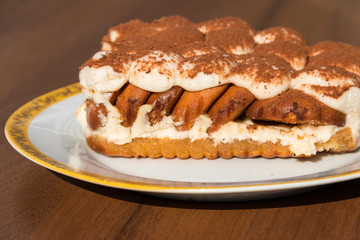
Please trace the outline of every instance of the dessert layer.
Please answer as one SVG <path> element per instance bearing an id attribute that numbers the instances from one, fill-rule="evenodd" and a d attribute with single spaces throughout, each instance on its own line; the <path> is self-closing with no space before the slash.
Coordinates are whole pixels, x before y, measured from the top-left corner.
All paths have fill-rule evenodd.
<path id="1" fill-rule="evenodd" d="M 318 151 L 317 144 L 324 143 L 331 139 L 337 132 L 346 130 L 351 140 L 349 144 L 352 150 L 355 146 L 357 141 L 351 136 L 356 136 L 353 131 L 353 128 L 347 124 L 343 127 L 338 127 L 334 125 L 323 126 L 305 125 L 294 126 L 282 124 L 270 125 L 260 125 L 248 119 L 233 121 L 228 122 L 216 131 L 209 134 L 207 130 L 212 124 L 211 119 L 206 115 L 200 115 L 190 129 L 186 131 L 177 131 L 176 125 L 171 116 L 166 116 L 159 122 L 152 126 L 147 120 L 146 114 L 151 111 L 152 106 L 147 104 L 141 106 L 138 112 L 136 120 L 131 127 L 126 127 L 122 126 L 119 114 L 115 107 L 107 114 L 108 117 L 106 122 L 95 130 L 90 128 L 87 122 L 86 115 L 86 106 L 84 103 L 79 109 L 76 116 L 82 125 L 86 136 L 98 136 L 104 138 L 109 142 L 114 144 L 121 145 L 132 142 L 135 138 L 176 139 L 189 139 L 190 141 L 203 140 L 210 140 L 215 146 L 222 143 L 231 143 L 235 141 L 249 140 L 261 143 L 271 142 L 286 146 L 296 156 L 306 155 L 307 156 L 314 155 Z"/>
<path id="2" fill-rule="evenodd" d="M 303 37 L 293 29 L 282 27 L 275 27 L 258 31 L 241 19 L 230 17 L 216 19 L 196 24 L 181 16 L 172 16 L 155 20 L 151 23 L 135 20 L 110 28 L 108 34 L 103 38 L 101 50 L 93 55 L 80 69 L 79 76 L 87 102 L 78 110 L 78 117 L 88 137 L 104 138 L 109 143 L 119 145 L 129 144 L 137 139 L 169 139 L 189 141 L 210 141 L 215 147 L 220 144 L 246 141 L 257 144 L 285 146 L 288 152 L 297 156 L 309 156 L 319 151 L 333 149 L 322 145 L 338 134 L 346 131 L 349 136 L 346 151 L 359 146 L 360 121 L 360 49 L 349 44 L 326 41 L 308 47 Z M 253 122 L 245 117 L 245 111 L 247 117 L 259 122 Z"/>
<path id="3" fill-rule="evenodd" d="M 305 91 L 336 110 L 343 111 L 344 101 L 339 98 L 349 91 L 351 96 L 359 94 L 353 87 L 359 88 L 360 60 L 360 50 L 356 47 L 348 44 L 326 41 L 307 47 L 304 39 L 297 31 L 284 27 L 277 27 L 256 31 L 247 23 L 240 19 L 229 17 L 211 20 L 203 23 L 195 24 L 185 18 L 178 16 L 172 16 L 159 19 L 149 23 L 136 20 L 121 24 L 110 29 L 108 35 L 104 37 L 102 50 L 97 53 L 81 67 L 79 77 L 85 93 L 93 91 L 104 93 L 117 91 L 128 82 L 148 92 L 165 92 L 177 85 L 187 91 L 197 91 L 228 84 L 246 88 L 258 99 L 267 99 L 278 95 L 290 89 L 297 89 Z M 330 87 L 335 94 L 328 94 L 325 98 L 319 88 Z M 317 79 L 309 88 L 307 84 L 298 83 L 300 79 Z M 342 69 L 353 74 L 339 74 Z M 327 82 L 328 77 L 332 79 L 331 83 Z M 333 66 L 341 69 L 334 71 Z M 345 88 L 342 82 L 348 82 Z M 318 71 L 321 76 L 317 76 Z"/>
<path id="4" fill-rule="evenodd" d="M 190 157 L 194 159 L 200 159 L 204 157 L 211 159 L 219 157 L 225 158 L 238 157 L 252 157 L 261 156 L 269 158 L 278 157 L 294 157 L 294 155 L 288 146 L 280 144 L 279 142 L 263 142 L 253 141 L 249 139 L 245 140 L 235 140 L 230 143 L 224 143 L 216 144 L 210 139 L 201 139 L 193 141 L 189 139 L 155 138 L 135 138 L 132 142 L 122 145 L 118 145 L 108 141 L 107 139 L 97 135 L 91 135 L 86 138 L 88 145 L 93 150 L 109 156 L 142 157 L 160 158 L 158 157 L 171 158 L 177 157 L 181 159 L 186 159 Z M 315 144 L 318 151 L 329 151 L 340 152 L 349 151 L 349 145 L 352 141 L 348 128 L 336 133 L 326 142 L 320 142 Z M 303 157 L 306 155 L 299 155 Z"/>

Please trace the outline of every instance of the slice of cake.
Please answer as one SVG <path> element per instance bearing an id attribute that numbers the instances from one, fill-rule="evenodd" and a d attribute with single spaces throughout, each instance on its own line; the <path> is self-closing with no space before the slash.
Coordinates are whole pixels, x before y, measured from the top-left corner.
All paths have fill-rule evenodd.
<path id="1" fill-rule="evenodd" d="M 227 17 L 196 24 L 180 16 L 163 17 L 150 23 L 135 20 L 110 28 L 108 34 L 103 38 L 101 50 L 93 55 L 80 69 L 79 78 L 86 100 L 77 111 L 77 117 L 83 128 L 88 145 L 91 149 L 109 156 L 182 158 L 251 157 L 257 156 L 272 157 L 308 157 L 322 151 L 339 152 L 352 151 L 359 147 L 360 115 L 360 49 L 345 43 L 326 41 L 307 47 L 304 39 L 297 31 L 284 27 L 277 27 L 257 31 L 242 19 Z"/>

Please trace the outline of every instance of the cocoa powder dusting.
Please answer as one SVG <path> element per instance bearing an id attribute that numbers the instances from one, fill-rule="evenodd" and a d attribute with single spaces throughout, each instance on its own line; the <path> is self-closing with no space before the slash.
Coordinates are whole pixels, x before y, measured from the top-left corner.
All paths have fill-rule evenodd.
<path id="1" fill-rule="evenodd" d="M 343 95 L 350 87 L 351 86 L 341 86 L 343 87 L 337 86 L 327 86 L 311 85 L 311 88 L 320 95 L 337 99 Z"/>
<path id="2" fill-rule="evenodd" d="M 156 29 L 151 27 L 149 23 L 144 22 L 138 19 L 137 19 L 124 23 L 123 23 L 109 29 L 109 33 L 111 31 L 115 31 L 117 32 L 119 36 L 116 40 L 128 39 L 133 38 L 136 36 L 148 36 L 153 34 L 156 33 Z M 104 39 L 109 39 L 109 35 Z"/>
<path id="3" fill-rule="evenodd" d="M 302 70 L 294 74 L 294 78 L 295 78 L 301 74 L 305 73 L 311 75 L 317 75 L 321 78 L 326 80 L 327 81 L 339 81 L 339 79 L 346 79 L 351 81 L 351 83 L 345 82 L 345 81 L 340 83 L 337 87 L 339 92 L 341 88 L 353 86 L 360 87 L 359 76 L 350 72 L 347 71 L 342 68 L 336 66 L 332 66 L 326 65 L 328 66 L 312 64 L 314 65 L 309 65 Z M 332 95 L 334 94 L 329 94 Z"/>
<path id="4" fill-rule="evenodd" d="M 309 54 L 310 56 L 314 56 L 324 52 L 334 51 L 349 52 L 356 54 L 360 54 L 360 50 L 359 48 L 347 43 L 332 41 L 326 40 L 328 41 L 322 41 L 317 43 L 313 45 L 308 47 Z"/>
<path id="5" fill-rule="evenodd" d="M 251 49 L 255 47 L 255 42 L 253 38 L 248 33 L 243 31 L 243 30 L 224 29 L 222 30 L 212 31 L 206 34 L 206 42 L 207 42 L 212 45 L 216 45 L 219 46 L 229 52 L 232 52 L 233 49 L 239 47 L 243 49 L 250 48 L 252 48 Z"/>
<path id="6" fill-rule="evenodd" d="M 306 59 L 308 56 L 306 47 L 302 45 L 295 43 L 287 41 L 283 41 L 279 40 L 280 41 L 275 41 L 270 43 L 262 44 L 257 45 L 254 50 L 254 53 L 264 54 L 271 53 L 283 58 L 288 61 L 296 58 L 301 59 Z"/>
<path id="7" fill-rule="evenodd" d="M 209 53 L 211 54 L 206 54 L 198 56 L 195 56 L 184 59 L 184 61 L 180 63 L 179 68 L 180 73 L 185 75 L 189 78 L 193 78 L 197 76 L 198 73 L 202 72 L 205 74 L 214 74 L 212 73 L 220 74 L 224 73 L 224 67 L 226 66 L 230 67 L 236 63 L 235 59 L 231 55 L 222 53 Z M 189 69 L 184 67 L 184 66 L 188 64 L 194 67 Z"/>
<path id="8" fill-rule="evenodd" d="M 253 35 L 255 32 L 255 30 L 251 25 L 244 21 L 238 18 L 234 17 L 225 17 L 221 18 L 218 18 L 197 24 L 197 26 L 201 31 L 208 32 L 222 30 L 226 29 L 227 30 L 238 30 L 248 34 Z"/>
<path id="9" fill-rule="evenodd" d="M 104 66 L 111 66 L 115 72 L 123 73 L 127 70 L 127 66 L 133 59 L 134 61 L 134 57 L 130 55 L 118 52 L 108 52 L 105 54 L 104 52 L 104 54 L 101 58 L 97 59 L 93 59 L 93 58 L 90 59 L 81 66 L 80 69 L 84 68 L 86 66 L 90 67 L 97 68 Z"/>
<path id="10" fill-rule="evenodd" d="M 175 27 L 169 28 L 163 31 L 161 31 L 153 35 L 153 38 L 160 41 L 165 42 L 169 42 L 174 44 L 177 45 L 187 44 L 205 40 L 204 39 L 204 34 L 203 34 L 196 28 L 192 26 L 179 26 Z"/>
<path id="11" fill-rule="evenodd" d="M 332 49 L 334 50 L 325 51 L 317 55 L 310 57 L 309 60 L 308 66 L 317 66 L 315 65 L 321 66 L 319 65 L 326 66 L 335 66 L 340 67 L 348 71 L 358 75 L 360 76 L 360 52 L 344 50 L 340 49 Z"/>
<path id="12" fill-rule="evenodd" d="M 208 54 L 213 53 L 226 53 L 226 51 L 220 47 L 216 45 L 209 44 L 208 42 L 198 41 L 198 42 L 186 44 L 178 45 L 175 50 L 176 52 L 186 58 L 191 57 L 198 55 Z"/>
<path id="13" fill-rule="evenodd" d="M 272 39 L 271 42 L 276 41 L 287 41 L 299 44 L 305 45 L 306 43 L 305 39 L 302 36 L 302 35 L 293 29 L 286 27 L 281 26 L 277 27 L 274 27 L 268 28 L 258 32 L 256 33 L 262 36 L 267 36 Z"/>
<path id="14" fill-rule="evenodd" d="M 103 38 L 103 41 L 111 51 L 106 52 L 98 59 L 89 59 L 81 68 L 86 66 L 93 67 L 110 66 L 117 72 L 122 73 L 126 72 L 133 61 L 137 61 L 138 71 L 149 73 L 155 68 L 162 74 L 172 76 L 170 70 L 165 67 L 167 62 L 176 59 L 179 63 L 178 69 L 182 75 L 191 79 L 201 72 L 205 74 L 219 74 L 225 77 L 229 77 L 233 74 L 245 74 L 254 78 L 254 82 L 263 82 L 274 83 L 283 81 L 291 76 L 294 72 L 287 61 L 295 59 L 307 59 L 309 53 L 311 56 L 305 68 L 295 73 L 295 77 L 305 71 L 311 72 L 316 69 L 324 79 L 347 78 L 353 79 L 354 85 L 359 86 L 359 77 L 353 74 L 360 74 L 360 51 L 357 47 L 344 43 L 328 41 L 324 41 L 309 47 L 305 47 L 305 39 L 295 30 L 285 27 L 273 27 L 256 32 L 256 34 L 269 39 L 271 43 L 256 45 L 253 36 L 255 32 L 254 28 L 244 21 L 238 18 L 230 17 L 220 18 L 196 24 L 181 16 L 162 17 L 149 23 L 137 19 L 121 24 L 109 29 L 118 36 L 115 41 L 111 41 L 110 33 Z M 329 89 L 328 96 L 338 97 L 345 89 Z M 240 55 L 234 53 L 234 49 L 240 48 L 253 53 Z M 333 70 L 334 66 L 342 70 Z"/>
<path id="15" fill-rule="evenodd" d="M 194 22 L 193 24 L 191 21 L 184 17 L 177 15 L 173 16 L 171 16 L 163 17 L 159 19 L 154 20 L 150 25 L 150 26 L 155 28 L 159 30 L 164 30 L 170 28 L 184 26 L 194 26 Z"/>
<path id="16" fill-rule="evenodd" d="M 141 54 L 142 52 L 142 55 L 146 54 L 152 51 L 159 50 L 166 51 L 170 50 L 175 47 L 174 46 L 173 44 L 167 41 L 162 41 L 161 39 L 157 39 L 150 37 L 134 37 L 133 39 L 121 40 L 114 42 L 108 42 L 111 48 L 111 50 L 116 52 L 120 54 L 123 53 L 132 55 Z"/>
<path id="17" fill-rule="evenodd" d="M 293 70 L 288 62 L 281 58 L 275 55 L 271 54 L 245 54 L 237 57 L 238 65 L 231 70 L 230 74 L 242 74 L 252 76 L 254 83 L 259 82 L 266 83 L 279 83 L 281 84 L 284 79 L 288 79 L 292 74 Z"/>

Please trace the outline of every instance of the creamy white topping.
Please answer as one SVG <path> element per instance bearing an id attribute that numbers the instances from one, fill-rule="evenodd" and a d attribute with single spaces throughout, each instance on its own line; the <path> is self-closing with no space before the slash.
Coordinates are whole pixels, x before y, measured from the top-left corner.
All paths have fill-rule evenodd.
<path id="1" fill-rule="evenodd" d="M 298 71 L 299 70 L 303 69 L 305 66 L 307 62 L 306 58 L 304 57 L 305 58 L 300 58 L 284 59 L 289 62 L 292 68 Z"/>
<path id="2" fill-rule="evenodd" d="M 110 40 L 111 42 L 115 42 L 118 37 L 120 36 L 120 33 L 118 31 L 114 30 L 110 30 L 109 33 Z"/>
<path id="3" fill-rule="evenodd" d="M 86 89 L 92 89 L 100 92 L 104 92 L 115 91 L 119 89 L 127 82 L 129 77 L 127 72 L 123 73 L 115 72 L 111 66 L 104 66 L 96 68 L 92 67 L 84 66 L 79 73 L 80 84 Z"/>
<path id="4" fill-rule="evenodd" d="M 180 86 L 189 91 L 197 91 L 217 86 L 224 84 L 229 83 L 229 79 L 227 76 L 230 72 L 231 69 L 237 65 L 237 62 L 226 54 L 222 55 L 218 55 L 218 58 L 216 58 L 211 61 L 207 62 L 208 60 L 202 61 L 203 57 L 201 56 L 195 56 L 191 58 L 185 59 L 182 63 L 180 67 L 180 73 L 179 77 L 175 81 L 174 85 Z M 205 73 L 202 71 L 197 72 L 196 67 L 197 68 L 205 68 L 211 69 L 213 66 L 215 70 L 210 73 Z M 194 70 L 196 72 L 196 76 L 190 76 Z"/>
<path id="5" fill-rule="evenodd" d="M 337 66 L 341 67 L 347 71 L 357 75 L 360 76 L 360 65 L 356 64 L 353 64 L 344 66 L 344 64 L 337 64 Z"/>
<path id="6" fill-rule="evenodd" d="M 170 89 L 174 84 L 179 75 L 178 66 L 182 59 L 181 56 L 173 53 L 169 54 L 159 51 L 153 51 L 153 52 L 138 59 L 133 62 L 130 67 L 130 75 L 129 82 L 136 86 L 148 91 L 157 92 L 162 92 Z"/>
<path id="7" fill-rule="evenodd" d="M 275 39 L 275 35 L 269 34 L 265 34 L 261 32 L 257 33 L 254 37 L 254 41 L 258 44 L 261 44 L 270 43 L 274 41 Z"/>
<path id="8" fill-rule="evenodd" d="M 348 114 L 346 120 L 346 126 L 350 127 L 352 130 L 352 136 L 354 140 L 354 144 L 356 147 L 360 146 L 360 113 L 358 112 L 353 112 L 355 113 Z"/>
<path id="9" fill-rule="evenodd" d="M 101 50 L 108 51 L 112 50 L 112 48 L 111 44 L 107 43 L 108 42 L 103 42 L 101 46 Z"/>
<path id="10" fill-rule="evenodd" d="M 229 49 L 229 51 L 230 53 L 239 55 L 246 54 L 253 52 L 253 47 L 251 46 L 247 46 L 241 47 L 243 46 L 239 46 Z"/>
<path id="11" fill-rule="evenodd" d="M 191 49 L 180 54 L 184 57 L 187 58 L 189 58 L 190 57 L 203 55 L 205 54 L 216 53 L 222 51 L 217 47 L 214 46 L 207 48 Z"/>
<path id="12" fill-rule="evenodd" d="M 274 97 L 284 92 L 289 89 L 290 83 L 290 78 L 283 77 L 278 81 L 280 82 L 275 84 L 267 82 L 254 81 L 254 78 L 252 74 L 240 73 L 236 74 L 232 74 L 229 79 L 229 81 L 237 86 L 246 88 L 247 89 L 258 99 L 265 99 Z M 276 81 L 276 79 L 273 80 Z"/>
<path id="13" fill-rule="evenodd" d="M 102 57 L 107 55 L 109 52 L 110 51 L 102 50 L 104 51 L 100 51 L 94 54 L 92 57 L 93 60 L 98 60 L 102 58 Z"/>
<path id="14" fill-rule="evenodd" d="M 289 31 L 288 28 L 282 27 L 274 27 L 276 28 L 271 28 L 260 31 L 255 34 L 254 39 L 256 43 L 261 44 L 270 43 L 274 41 L 278 38 L 286 39 L 286 40 L 294 42 L 299 42 L 299 43 L 303 41 L 299 36 Z M 275 31 L 273 30 L 276 29 Z"/>
<path id="15" fill-rule="evenodd" d="M 235 29 L 236 31 L 236 25 L 239 24 L 244 26 L 245 27 L 244 23 L 237 22 L 233 20 L 228 21 L 225 25 L 225 23 L 217 23 L 216 20 L 211 22 L 206 22 L 202 24 L 198 24 L 198 27 L 197 27 L 199 31 L 205 34 L 210 32 L 212 31 L 216 31 L 226 29 Z M 252 36 L 254 35 L 254 32 L 252 28 L 250 26 L 248 29 L 248 34 Z"/>
<path id="16" fill-rule="evenodd" d="M 300 74 L 295 78 L 291 82 L 291 89 L 297 89 L 302 91 L 317 98 L 318 100 L 334 109 L 335 109 L 346 114 L 353 113 L 358 113 L 360 110 L 360 88 L 356 87 L 354 83 L 354 79 L 342 77 L 342 78 L 336 77 L 338 78 L 327 79 L 321 76 L 318 71 L 315 70 L 310 73 L 304 72 Z M 338 89 L 338 91 L 343 93 L 340 97 L 336 98 L 330 95 L 321 93 L 322 92 L 313 87 L 315 86 L 326 87 L 334 87 Z M 347 90 L 342 90 L 343 87 Z"/>
<path id="17" fill-rule="evenodd" d="M 239 69 L 237 69 L 229 75 L 228 81 L 236 85 L 236 86 L 243 87 L 247 89 L 258 99 L 265 99 L 273 97 L 284 92 L 289 89 L 290 85 L 292 71 L 290 67 L 288 71 L 284 71 L 283 66 L 279 64 L 271 62 L 267 58 L 257 57 L 249 57 L 247 58 L 238 58 L 237 60 L 239 64 Z"/>
<path id="18" fill-rule="evenodd" d="M 128 67 L 125 66 L 124 69 L 130 68 L 122 73 L 115 72 L 111 66 L 93 67 L 86 66 L 80 70 L 79 76 L 81 85 L 86 89 L 92 89 L 101 92 L 109 92 L 119 90 L 127 81 L 136 86 L 148 91 L 155 92 L 162 92 L 168 90 L 174 86 L 179 86 L 189 91 L 197 91 L 229 83 L 246 88 L 251 92 L 259 99 L 269 98 L 277 95 L 285 91 L 289 88 L 290 76 L 285 76 L 277 74 L 278 70 L 278 66 L 273 66 L 274 76 L 271 82 L 254 81 L 253 75 L 257 70 L 254 64 L 254 71 L 246 74 L 229 74 L 232 68 L 236 67 L 238 63 L 226 54 L 224 59 L 220 58 L 213 61 L 209 62 L 209 68 L 213 64 L 217 65 L 217 69 L 210 73 L 205 73 L 200 71 L 194 76 L 189 77 L 192 71 L 198 67 L 196 60 L 197 57 L 201 58 L 202 56 L 196 56 L 184 59 L 179 55 L 175 54 L 167 54 L 161 51 L 155 51 L 150 54 L 144 56 L 136 60 Z M 100 51 L 93 56 L 95 60 L 107 53 L 106 51 Z M 239 63 L 243 65 L 248 63 Z"/>
<path id="19" fill-rule="evenodd" d="M 203 26 L 198 27 L 198 30 L 203 33 L 205 33 L 209 32 L 208 27 L 207 29 L 206 25 L 201 25 Z"/>

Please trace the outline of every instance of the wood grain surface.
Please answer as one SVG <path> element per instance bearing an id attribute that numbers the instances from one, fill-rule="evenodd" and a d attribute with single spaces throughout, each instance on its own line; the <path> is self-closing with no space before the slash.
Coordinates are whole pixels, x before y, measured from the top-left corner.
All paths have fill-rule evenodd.
<path id="1" fill-rule="evenodd" d="M 39 166 L 26 159 L 15 151 L 0 134 L 0 239 L 360 239 L 360 179 L 333 185 L 309 193 L 278 199 L 231 203 L 207 203 L 179 201 L 157 198 L 129 191 L 113 189 L 87 183 L 60 175 Z M 135 18 L 150 21 L 161 16 L 180 14 L 195 22 L 230 15 L 242 18 L 258 29 L 280 25 L 291 27 L 302 33 L 310 44 L 326 39 L 343 41 L 360 46 L 360 0 L 303 0 L 209 1 L 204 0 L 160 1 L 120 1 L 72 0 L 54 1 L 36 0 L 30 1 L 0 0 L 0 71 L 1 75 L 0 102 L 1 127 L 11 113 L 23 104 L 42 94 L 71 83 L 77 82 L 78 67 L 98 49 L 101 38 L 110 26 Z"/>

